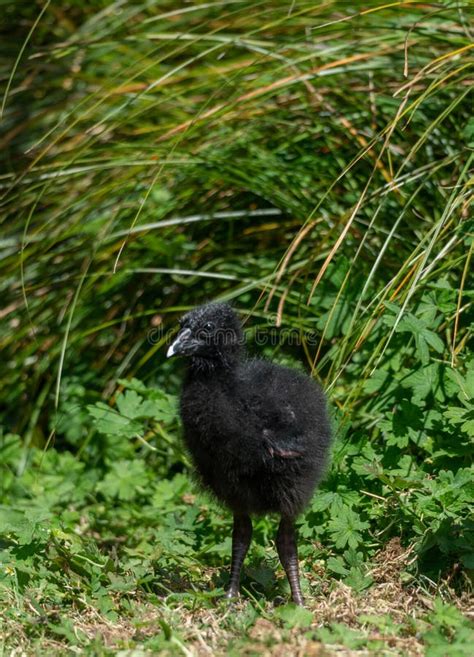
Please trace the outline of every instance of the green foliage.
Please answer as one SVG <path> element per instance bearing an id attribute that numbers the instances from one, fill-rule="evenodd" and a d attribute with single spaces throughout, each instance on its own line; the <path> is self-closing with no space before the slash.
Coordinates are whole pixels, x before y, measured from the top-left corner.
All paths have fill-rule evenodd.
<path id="1" fill-rule="evenodd" d="M 69 650 L 100 655 L 138 650 L 181 655 L 194 648 L 181 614 L 217 613 L 214 604 L 226 580 L 220 569 L 230 553 L 230 516 L 196 489 L 181 442 L 177 406 L 179 366 L 164 359 L 165 346 L 178 314 L 206 299 L 229 299 L 242 311 L 251 351 L 312 372 L 329 391 L 336 438 L 331 466 L 306 514 L 298 520 L 305 595 L 310 600 L 339 585 L 361 599 L 370 595 L 375 579 L 374 562 L 395 539 L 411 558 L 399 560 L 399 579 L 414 590 L 448 580 L 450 600 L 460 606 L 471 590 L 474 567 L 473 474 L 474 394 L 471 181 L 473 125 L 469 79 L 472 51 L 467 7 L 459 3 L 369 3 L 363 9 L 338 1 L 187 3 L 185 10 L 170 0 L 141 2 L 5 3 L 7 28 L 0 50 L 3 85 L 1 150 L 0 341 L 2 348 L 0 439 L 0 629 L 2 650 Z M 289 605 L 270 611 L 266 603 L 288 594 L 285 582 L 275 576 L 274 519 L 258 519 L 244 584 L 249 606 L 231 621 L 225 613 L 215 625 L 231 638 L 223 653 L 263 652 L 242 639 L 259 620 L 269 620 L 282 643 L 301 633 L 309 640 L 391 655 L 393 642 L 418 638 L 429 657 L 467 655 L 472 645 L 471 626 L 455 605 L 436 597 L 432 610 L 396 625 L 384 614 L 366 614 L 355 628 L 331 621 L 316 629 L 317 616 Z M 121 630 L 110 650 L 81 618 L 97 617 Z M 156 611 L 151 632 L 145 622 L 151 606 Z M 255 341 L 255 336 L 271 334 L 280 340 Z"/>
<path id="2" fill-rule="evenodd" d="M 444 604 L 440 599 L 436 599 L 434 605 L 434 610 L 430 617 L 432 624 L 432 628 L 425 633 L 425 639 L 427 647 L 426 652 L 426 657 L 465 657 L 471 654 L 473 634 L 472 627 L 466 618 L 454 606 Z"/>
<path id="3" fill-rule="evenodd" d="M 313 619 L 313 614 L 308 610 L 300 606 L 293 604 L 288 604 L 288 605 L 278 608 L 276 615 L 284 624 L 287 628 L 304 627 L 309 627 Z"/>
<path id="4" fill-rule="evenodd" d="M 350 507 L 341 505 L 334 505 L 334 514 L 328 525 L 329 532 L 336 548 L 343 548 L 347 546 L 355 548 L 362 542 L 363 538 L 361 531 L 369 527 L 369 523 L 361 521 L 359 515 L 353 511 Z"/>

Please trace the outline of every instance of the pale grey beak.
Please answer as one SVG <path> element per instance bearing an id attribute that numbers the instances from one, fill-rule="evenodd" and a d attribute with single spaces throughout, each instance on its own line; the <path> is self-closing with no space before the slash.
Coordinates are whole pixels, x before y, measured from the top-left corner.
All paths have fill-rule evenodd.
<path id="1" fill-rule="evenodd" d="M 173 356 L 175 352 L 174 351 L 175 343 L 176 341 L 172 343 L 168 349 L 166 355 L 167 358 L 169 358 Z"/>
<path id="2" fill-rule="evenodd" d="M 191 329 L 187 328 L 180 332 L 177 337 L 174 341 L 170 346 L 167 351 L 166 357 L 169 358 L 175 355 L 182 354 L 184 352 L 183 347 L 191 334 Z"/>

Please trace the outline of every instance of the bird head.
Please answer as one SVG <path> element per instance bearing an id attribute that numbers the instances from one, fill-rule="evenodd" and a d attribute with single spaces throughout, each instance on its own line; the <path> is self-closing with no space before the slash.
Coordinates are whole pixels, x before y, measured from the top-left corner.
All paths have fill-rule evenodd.
<path id="1" fill-rule="evenodd" d="M 180 319 L 180 329 L 177 336 L 168 349 L 167 358 L 177 355 L 188 356 L 201 365 L 211 366 L 219 362 L 229 364 L 236 360 L 242 348 L 244 341 L 241 323 L 232 307 L 224 303 L 211 303 L 198 307 L 189 312 Z"/>

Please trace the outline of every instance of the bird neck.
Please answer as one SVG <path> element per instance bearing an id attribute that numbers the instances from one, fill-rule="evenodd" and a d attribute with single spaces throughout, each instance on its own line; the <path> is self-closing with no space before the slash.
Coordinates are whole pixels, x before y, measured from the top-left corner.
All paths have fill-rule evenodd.
<path id="1" fill-rule="evenodd" d="M 241 349 L 236 350 L 227 350 L 210 358 L 205 358 L 197 356 L 190 359 L 188 370 L 188 376 L 191 378 L 206 378 L 220 376 L 228 376 L 237 368 L 243 357 Z"/>

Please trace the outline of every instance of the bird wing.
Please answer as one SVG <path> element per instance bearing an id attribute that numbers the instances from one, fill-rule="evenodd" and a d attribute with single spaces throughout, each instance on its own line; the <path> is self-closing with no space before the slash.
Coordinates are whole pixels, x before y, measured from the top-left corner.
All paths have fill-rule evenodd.
<path id="1" fill-rule="evenodd" d="M 262 433 L 263 444 L 268 454 L 271 458 L 294 459 L 304 456 L 305 452 L 304 448 L 299 437 L 300 432 L 297 421 L 296 414 L 291 405 L 287 402 L 273 408 L 270 413 L 268 408 L 261 415 L 264 425 Z"/>
<path id="2" fill-rule="evenodd" d="M 277 441 L 275 434 L 271 431 L 267 429 L 264 429 L 263 434 L 263 440 L 264 446 L 271 458 L 275 458 L 292 459 L 304 456 L 304 450 L 297 444 L 297 440 L 291 437 L 284 441 L 287 444 L 281 445 L 281 439 Z"/>

